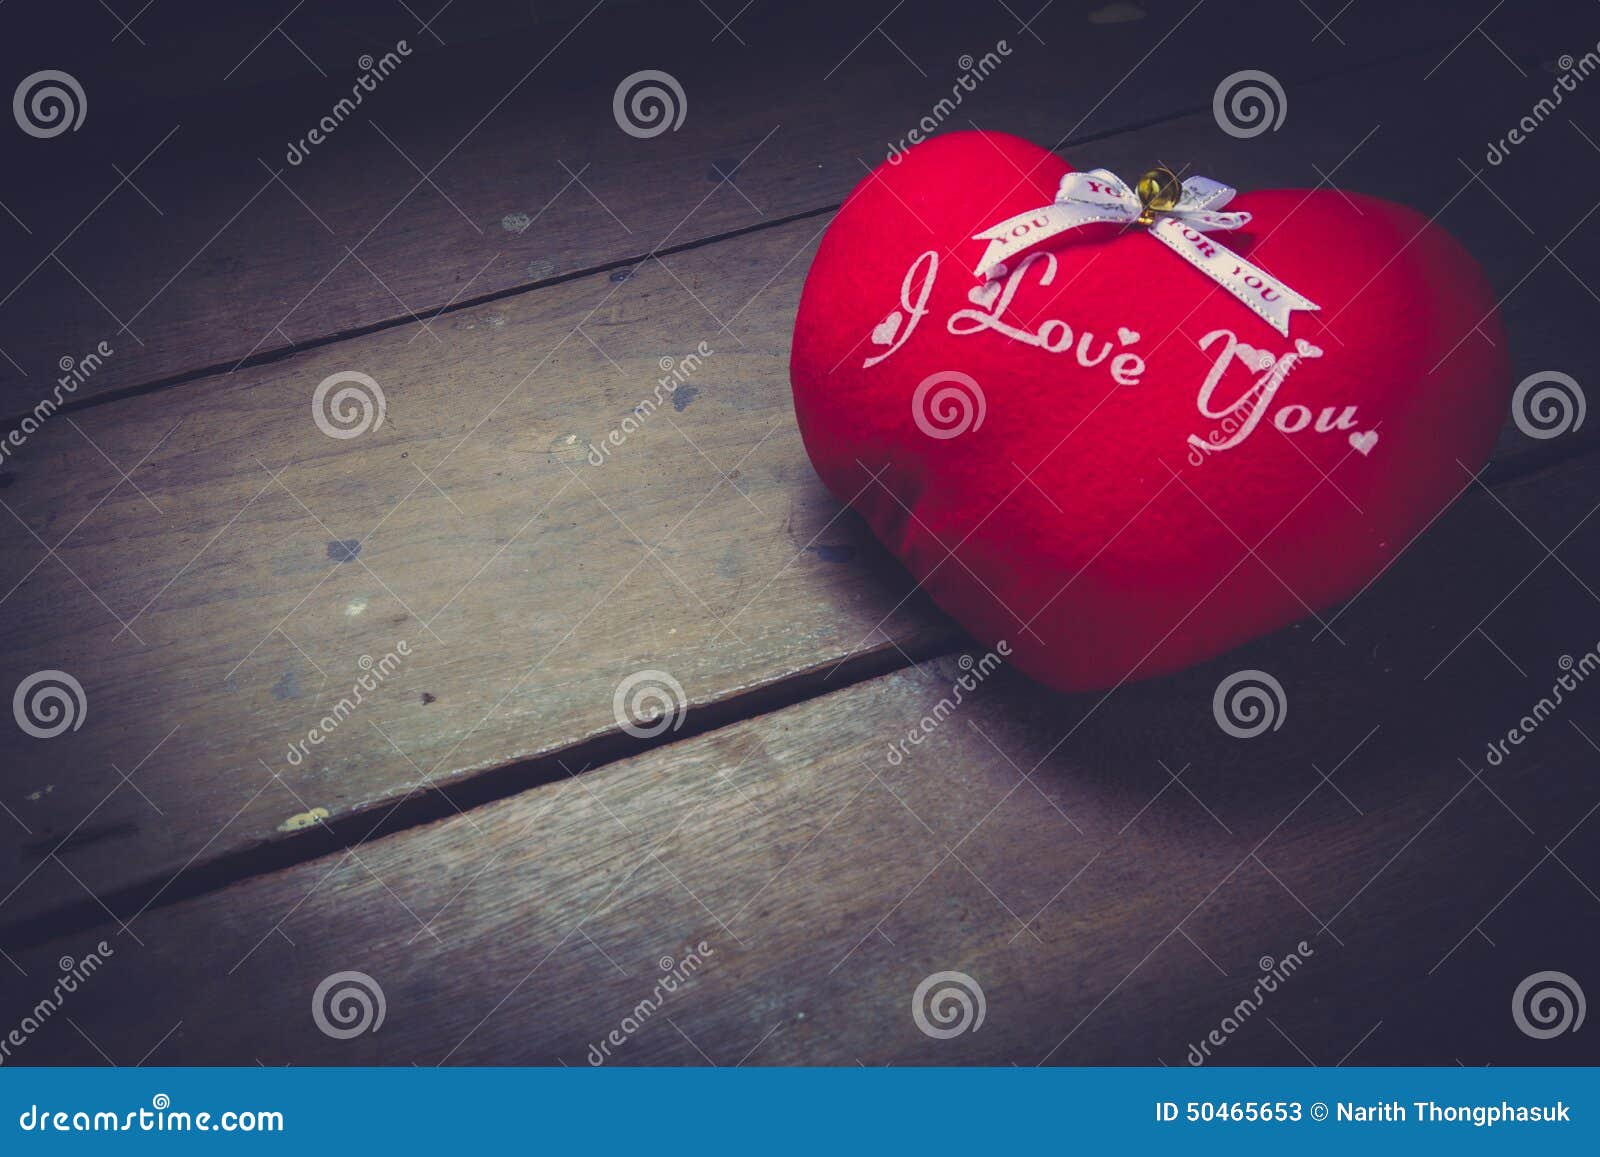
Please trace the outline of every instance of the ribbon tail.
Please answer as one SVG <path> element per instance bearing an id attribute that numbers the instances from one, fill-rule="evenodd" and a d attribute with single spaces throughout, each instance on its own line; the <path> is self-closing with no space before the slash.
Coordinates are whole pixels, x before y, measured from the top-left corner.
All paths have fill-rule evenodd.
<path id="1" fill-rule="evenodd" d="M 973 240 L 987 240 L 989 244 L 973 272 L 982 281 L 993 280 L 1007 272 L 1008 263 L 1019 256 L 1035 249 L 1064 232 L 1095 222 L 1121 222 L 1132 219 L 1115 210 L 1102 206 L 1087 207 L 1058 202 L 1017 215 L 975 236 Z"/>
<path id="2" fill-rule="evenodd" d="M 1188 227 L 1179 219 L 1168 217 L 1158 221 L 1149 228 L 1150 234 L 1179 255 L 1257 314 L 1282 336 L 1288 337 L 1291 314 L 1298 311 L 1320 311 L 1320 306 L 1204 233 Z"/>

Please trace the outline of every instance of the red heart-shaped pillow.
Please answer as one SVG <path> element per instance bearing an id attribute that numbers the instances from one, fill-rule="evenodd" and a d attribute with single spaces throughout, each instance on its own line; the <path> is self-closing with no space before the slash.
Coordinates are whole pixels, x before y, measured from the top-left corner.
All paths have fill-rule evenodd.
<path id="1" fill-rule="evenodd" d="M 974 275 L 987 244 L 974 235 L 1052 201 L 1068 163 L 1025 140 L 997 133 L 963 132 L 940 136 L 879 167 L 853 190 L 824 236 L 800 299 L 790 368 L 799 428 L 819 476 L 839 499 L 854 507 L 941 607 L 986 645 L 1005 640 L 1018 667 L 1061 690 L 1087 690 L 1180 669 L 1358 592 L 1465 486 L 1490 451 L 1508 403 L 1510 368 L 1499 313 L 1485 276 L 1458 243 L 1409 208 L 1331 189 L 1246 192 L 1228 207 L 1254 215 L 1244 230 L 1209 235 L 1321 307 L 1291 314 L 1288 337 L 1144 230 L 1103 224 L 1068 231 L 995 283 Z"/>

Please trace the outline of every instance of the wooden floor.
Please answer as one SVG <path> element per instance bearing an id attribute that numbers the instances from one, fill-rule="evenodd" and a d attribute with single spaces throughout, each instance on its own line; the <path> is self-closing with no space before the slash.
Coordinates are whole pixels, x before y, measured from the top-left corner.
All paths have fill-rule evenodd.
<path id="1" fill-rule="evenodd" d="M 75 57 L 91 111 L 80 131 L 45 140 L 10 133 L 0 189 L 0 413 L 11 431 L 101 342 L 110 352 L 0 464 L 0 688 L 58 670 L 82 684 L 79 726 L 50 740 L 0 727 L 0 1036 L 36 1014 L 63 972 L 103 959 L 4 1063 L 585 1064 L 612 1033 L 611 1064 L 1180 1064 L 1290 952 L 1305 964 L 1215 1052 L 1215 1063 L 1595 1063 L 1596 1032 L 1531 1039 L 1510 1014 L 1522 978 L 1555 969 L 1600 992 L 1600 686 L 1585 686 L 1501 762 L 1485 754 L 1600 637 L 1600 420 L 1540 439 L 1508 422 L 1487 471 L 1364 592 L 1337 609 L 1174 677 L 1068 697 L 1000 672 L 903 762 L 886 758 L 979 654 L 814 477 L 793 422 L 787 360 L 796 303 L 815 245 L 843 196 L 1000 39 L 1011 52 L 946 127 L 1010 130 L 1127 175 L 1164 161 L 1251 188 L 1333 186 L 1408 202 L 1468 244 L 1501 297 L 1518 376 L 1559 370 L 1594 392 L 1600 300 L 1600 88 L 1577 91 L 1498 167 L 1483 157 L 1600 35 L 1600 8 L 1552 2 L 1484 15 L 1457 5 L 1100 3 L 841 6 L 711 4 L 489 5 L 424 22 L 403 4 L 233 18 L 159 4 Z M 1288 692 L 1287 726 L 1248 744 L 1222 734 L 1210 711 L 1217 682 L 1244 667 L 1271 670 Z M 1220 77 L 1266 68 L 1288 94 L 1284 128 L 1245 140 L 1219 131 L 1211 100 Z M 611 106 L 616 82 L 641 68 L 669 71 L 688 96 L 681 128 L 647 140 L 620 131 Z M 918 983 L 938 972 L 964 972 L 984 995 L 982 1028 L 937 1040 L 912 1018 Z M 642 738 L 619 726 L 614 695 L 635 672 L 667 672 L 690 705 L 680 729 Z M 382 387 L 384 420 L 356 437 L 330 437 L 311 417 L 317 384 L 353 370 Z M 319 984 L 350 971 L 383 996 L 382 1027 L 345 1038 L 312 1012 Z M 287 159 L 359 72 L 402 39 L 412 52 L 323 142 Z M 675 366 L 686 385 L 597 465 L 598 450 Z M 67 43 L 82 13 L 41 14 L 37 43 Z M 320 723 L 361 676 L 383 673 L 350 717 Z M 8 77 L 47 66 L 7 36 Z M 689 977 L 641 1018 L 664 970 Z"/>

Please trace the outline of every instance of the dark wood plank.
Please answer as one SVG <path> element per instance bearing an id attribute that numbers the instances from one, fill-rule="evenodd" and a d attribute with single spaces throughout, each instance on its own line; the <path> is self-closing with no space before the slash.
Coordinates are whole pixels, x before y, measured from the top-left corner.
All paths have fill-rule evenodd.
<path id="1" fill-rule="evenodd" d="M 1508 1005 L 1520 978 L 1548 967 L 1578 973 L 1600 945 L 1600 791 L 1594 775 L 1600 692 L 1591 678 L 1498 766 L 1485 766 L 1484 748 L 1545 695 L 1570 658 L 1591 671 L 1600 634 L 1600 520 L 1591 517 L 1600 458 L 1467 496 L 1323 633 L 1297 626 L 1200 669 L 1103 697 L 1051 695 L 1002 671 L 990 676 L 898 763 L 886 754 L 947 696 L 968 665 L 944 658 L 353 850 L 19 954 L 3 1008 L 13 1021 L 53 982 L 59 957 L 82 959 L 103 938 L 112 957 L 16 1055 L 31 1062 L 392 1063 L 585 1063 L 590 1047 L 620 1028 L 615 1063 L 1185 1063 L 1186 1050 L 1233 1014 L 1264 968 L 1297 951 L 1304 963 L 1216 1053 L 1215 1063 L 1571 1063 L 1594 1059 L 1586 1033 L 1535 1042 L 1515 1030 Z M 1213 689 L 1239 667 L 1270 671 L 1286 692 L 1281 726 L 1249 741 L 1227 737 L 1213 720 Z M 934 1041 L 914 1027 L 911 997 L 922 978 L 949 969 L 975 977 L 987 999 L 981 1031 Z M 335 1041 L 315 1027 L 312 994 L 327 976 L 353 969 L 377 979 L 387 1002 L 381 1031 Z M 637 1011 L 691 945 L 700 956 L 692 978 L 648 1016 Z"/>
<path id="2" fill-rule="evenodd" d="M 317 807 L 354 839 L 422 786 L 462 790 L 485 772 L 513 769 L 490 794 L 563 772 L 556 758 L 587 760 L 618 739 L 612 692 L 634 670 L 669 669 L 697 708 L 902 663 L 948 637 L 946 622 L 916 599 L 903 605 L 904 576 L 817 485 L 791 423 L 786 368 L 792 313 L 820 216 L 646 264 L 627 281 L 597 275 L 451 314 L 437 326 L 446 362 L 423 331 L 392 329 L 52 423 L 10 467 L 0 586 L 9 633 L 0 673 L 8 687 L 45 668 L 78 672 L 93 705 L 93 726 L 44 744 L 11 730 L 4 736 L 6 803 L 21 819 L 0 884 L 0 925 L 14 927 L 70 904 L 93 916 L 104 900 L 126 915 L 165 890 L 180 870 L 242 871 L 314 853 L 293 818 Z M 1524 367 L 1592 365 L 1572 315 L 1577 287 L 1560 263 L 1527 256 L 1537 237 L 1502 247 L 1510 217 L 1493 192 L 1468 179 L 1439 218 L 1467 236 L 1491 236 Z M 1317 162 L 1225 136 L 1205 113 L 1118 135 L 1071 152 L 1076 160 L 1134 172 L 1153 157 L 1225 171 L 1272 164 L 1276 183 L 1315 182 Z M 1296 114 L 1335 165 L 1345 153 L 1354 188 L 1383 182 L 1423 200 L 1433 181 L 1370 141 L 1372 107 L 1357 98 L 1306 103 Z M 353 368 L 375 376 L 390 398 L 386 426 L 354 441 L 326 438 L 311 420 L 310 393 L 328 375 Z M 380 659 L 404 639 L 416 652 L 376 696 L 372 712 L 291 764 L 288 755 L 357 676 L 360 656 Z M 661 358 L 684 359 L 703 339 L 714 352 L 681 393 L 598 468 L 585 460 L 653 389 Z M 1525 453 L 1571 452 L 1595 427 L 1537 446 L 1510 425 L 1498 459 L 1514 470 Z M 1417 63 L 1397 61 L 1370 86 L 1373 101 L 1413 80 Z M 410 822 L 453 806 L 437 794 L 401 814 Z"/>
<path id="3" fill-rule="evenodd" d="M 61 358 L 84 359 L 103 339 L 116 352 L 66 398 L 70 403 L 238 363 L 380 324 L 407 323 L 445 307 L 836 204 L 861 175 L 951 92 L 963 53 L 980 57 L 1006 38 L 1013 53 L 962 101 L 957 128 L 970 120 L 1045 140 L 1086 139 L 1208 105 L 1220 77 L 1261 63 L 1223 21 L 1186 18 L 1189 5 L 1153 5 L 1150 19 L 1124 24 L 1089 24 L 1083 5 L 1053 4 L 1023 33 L 1005 7 L 947 4 L 892 16 L 881 35 L 870 34 L 874 14 L 760 4 L 723 35 L 699 4 L 605 7 L 564 27 L 516 28 L 500 39 L 416 50 L 298 166 L 285 158 L 356 81 L 352 28 L 378 56 L 417 29 L 402 5 L 372 23 L 293 17 L 281 34 L 249 24 L 178 42 L 183 54 L 233 60 L 266 43 L 210 91 L 180 90 L 167 100 L 126 98 L 141 83 L 91 71 L 93 112 L 79 132 L 43 141 L 6 133 L 6 247 L 0 265 L 0 409 L 11 425 L 52 390 Z M 1297 100 L 1295 78 L 1350 68 L 1422 43 L 1448 45 L 1436 13 L 1348 11 L 1329 36 L 1306 10 L 1258 0 L 1235 10 L 1277 46 L 1272 64 Z M 612 91 L 624 76 L 668 63 L 693 105 L 680 130 L 648 141 L 625 135 L 613 120 Z M 1494 32 L 1506 44 L 1556 22 L 1509 22 Z M 308 77 L 293 34 L 330 75 Z"/>

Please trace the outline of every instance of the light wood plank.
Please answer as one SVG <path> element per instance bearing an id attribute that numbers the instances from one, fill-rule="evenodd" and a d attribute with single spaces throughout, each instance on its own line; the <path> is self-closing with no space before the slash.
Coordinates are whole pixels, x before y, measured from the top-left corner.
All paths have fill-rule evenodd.
<path id="1" fill-rule="evenodd" d="M 612 692 L 633 671 L 666 669 L 696 707 L 837 664 L 857 652 L 923 647 L 945 627 L 917 601 L 899 605 L 906 588 L 813 478 L 791 423 L 785 357 L 800 273 L 820 223 L 807 221 L 763 234 L 761 245 L 721 246 L 646 268 L 625 284 L 599 276 L 452 317 L 445 359 L 426 335 L 392 330 L 227 379 L 126 401 L 41 433 L 30 471 L 6 492 L 7 685 L 45 667 L 77 673 L 89 697 L 89 726 L 46 743 L 6 729 L 6 796 L 30 832 L 10 831 L 9 917 L 83 895 L 49 857 L 65 836 L 72 872 L 96 892 L 170 875 L 188 862 L 284 837 L 291 816 L 316 808 L 377 816 L 409 791 L 564 750 L 617 729 Z M 358 368 L 375 376 L 388 398 L 385 424 L 354 440 L 328 438 L 314 425 L 310 391 L 330 373 Z M 397 654 L 403 643 L 413 651 L 352 719 L 294 763 L 289 752 L 363 673 L 357 661 Z M 655 391 L 662 358 L 680 359 L 710 351 L 618 448 L 606 442 Z M 705 311 L 730 318 L 755 302 L 724 336 Z M 111 468 L 150 455 L 128 484 Z M 600 466 L 587 461 L 594 446 L 609 446 Z"/>

